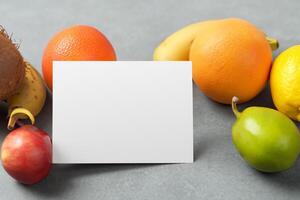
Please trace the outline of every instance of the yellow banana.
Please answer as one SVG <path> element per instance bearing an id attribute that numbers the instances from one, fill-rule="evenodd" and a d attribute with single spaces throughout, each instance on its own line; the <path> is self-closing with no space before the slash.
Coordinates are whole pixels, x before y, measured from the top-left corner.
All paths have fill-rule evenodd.
<path id="1" fill-rule="evenodd" d="M 30 118 L 32 125 L 35 121 L 34 117 L 40 112 L 44 105 L 46 97 L 46 89 L 42 78 L 38 72 L 34 68 L 30 63 L 26 62 L 25 77 L 21 86 L 16 94 L 7 99 L 8 105 L 9 111 L 8 109 L 9 120 L 8 125 L 8 129 L 13 129 L 17 120 L 20 119 L 25 119 Z"/>
<path id="2" fill-rule="evenodd" d="M 207 29 L 211 28 L 213 23 L 220 21 L 218 20 L 207 20 L 209 21 L 205 21 L 189 25 L 183 28 L 172 34 L 163 41 L 155 50 L 153 56 L 153 60 L 160 61 L 184 61 L 189 60 L 189 55 L 190 47 L 196 37 L 201 34 L 201 31 L 207 31 Z M 272 50 L 276 50 L 279 46 L 278 41 L 272 38 L 266 36 L 266 38 L 269 43 Z"/>
<path id="3" fill-rule="evenodd" d="M 189 60 L 189 50 L 192 43 L 194 39 L 202 28 L 202 25 L 208 22 L 207 20 L 206 22 L 202 22 L 189 25 L 185 27 L 174 33 L 165 39 L 155 50 L 153 56 L 153 60 L 162 61 L 176 61 Z"/>

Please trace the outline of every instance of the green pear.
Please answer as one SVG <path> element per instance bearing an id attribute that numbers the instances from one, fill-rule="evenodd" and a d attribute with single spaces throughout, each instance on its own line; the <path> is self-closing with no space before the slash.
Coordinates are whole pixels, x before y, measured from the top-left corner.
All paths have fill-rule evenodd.
<path id="1" fill-rule="evenodd" d="M 240 154 L 247 163 L 259 171 L 272 173 L 273 172 L 278 172 L 283 171 L 293 166 L 297 159 L 300 152 L 300 135 L 297 127 L 292 120 L 285 115 L 276 110 L 263 107 L 251 107 L 247 108 L 242 112 L 238 112 L 236 104 L 239 98 L 235 97 L 232 100 L 232 109 L 237 119 L 232 128 L 232 137 L 234 145 Z"/>

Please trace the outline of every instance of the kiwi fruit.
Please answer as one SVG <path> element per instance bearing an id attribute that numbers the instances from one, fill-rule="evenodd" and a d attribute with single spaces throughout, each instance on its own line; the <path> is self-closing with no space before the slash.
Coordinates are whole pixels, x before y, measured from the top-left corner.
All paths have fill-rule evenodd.
<path id="1" fill-rule="evenodd" d="M 2 26 L 0 26 L 0 100 L 5 100 L 9 97 L 16 93 L 22 82 L 25 76 L 25 68 L 26 66 L 22 56 L 19 51 L 18 49 L 18 45 L 15 44 Z"/>

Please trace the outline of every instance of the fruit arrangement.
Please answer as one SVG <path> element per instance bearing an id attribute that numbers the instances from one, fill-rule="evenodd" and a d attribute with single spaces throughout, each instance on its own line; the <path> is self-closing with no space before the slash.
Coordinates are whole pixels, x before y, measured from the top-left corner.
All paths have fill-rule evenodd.
<path id="1" fill-rule="evenodd" d="M 268 36 L 256 26 L 245 20 L 236 18 L 227 18 L 229 19 L 212 20 L 196 23 L 185 27 L 166 38 L 154 51 L 153 59 L 157 61 L 192 61 L 193 81 L 206 96 L 219 103 L 232 105 L 232 109 L 237 119 L 232 128 L 232 139 L 235 147 L 245 161 L 251 166 L 260 171 L 269 173 L 283 171 L 293 166 L 300 154 L 300 135 L 297 127 L 292 120 L 300 121 L 300 45 L 294 46 L 281 53 L 272 64 L 272 52 L 279 47 L 278 41 Z M 260 107 L 250 107 L 241 112 L 237 110 L 236 104 L 247 102 L 259 94 L 266 85 L 269 77 L 272 97 L 277 110 Z"/>
<path id="2" fill-rule="evenodd" d="M 18 45 L 14 44 L 3 28 L 0 29 L 0 100 L 6 101 L 8 108 L 8 122 L 7 129 L 12 131 L 7 135 L 2 144 L 1 151 L 1 157 L 2 165 L 9 175 L 21 183 L 26 184 L 34 184 L 44 179 L 50 173 L 52 162 L 52 144 L 51 139 L 47 133 L 33 125 L 35 122 L 35 117 L 41 112 L 46 100 L 46 84 L 52 92 L 52 62 L 61 60 L 76 61 L 80 60 L 91 61 L 116 61 L 116 54 L 111 44 L 102 33 L 95 28 L 88 26 L 78 25 L 66 29 L 55 35 L 49 42 L 44 51 L 42 62 L 43 78 L 39 73 L 30 63 L 24 60 L 21 54 L 18 50 Z M 26 125 L 21 121 L 29 119 L 32 125 Z M 16 129 L 16 125 L 21 126 Z"/>
<path id="3" fill-rule="evenodd" d="M 232 127 L 232 139 L 235 147 L 243 159 L 251 166 L 260 171 L 269 173 L 284 171 L 293 166 L 299 156 L 300 150 L 300 134 L 298 128 L 292 120 L 300 121 L 300 45 L 294 46 L 281 53 L 272 64 L 272 52 L 279 47 L 278 41 L 268 36 L 253 24 L 245 20 L 236 18 L 213 20 L 201 22 L 187 26 L 169 36 L 154 51 L 153 59 L 159 61 L 191 61 L 193 81 L 206 96 L 219 103 L 231 105 L 236 121 Z M 66 29 L 54 35 L 45 48 L 42 60 L 43 78 L 39 73 L 30 63 L 24 60 L 16 45 L 3 28 L 0 28 L 0 99 L 8 104 L 8 122 L 7 129 L 12 130 L 4 139 L 1 149 L 1 158 L 2 164 L 7 173 L 19 182 L 26 184 L 34 184 L 45 178 L 51 170 L 52 160 L 52 144 L 51 139 L 47 133 L 34 126 L 35 119 L 42 109 L 46 100 L 46 85 L 51 92 L 53 90 L 52 69 L 52 61 L 113 61 L 117 60 L 115 51 L 108 39 L 100 31 L 93 27 L 82 25 L 78 25 Z M 249 107 L 240 113 L 237 108 L 237 103 L 244 103 L 256 97 L 266 85 L 269 78 L 272 97 L 277 110 L 263 107 Z M 29 119 L 32 125 L 24 125 L 23 120 Z"/>

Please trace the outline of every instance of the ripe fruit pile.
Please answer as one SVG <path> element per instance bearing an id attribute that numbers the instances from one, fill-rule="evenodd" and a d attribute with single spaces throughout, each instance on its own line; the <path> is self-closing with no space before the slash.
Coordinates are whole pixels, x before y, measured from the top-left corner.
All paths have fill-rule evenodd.
<path id="1" fill-rule="evenodd" d="M 14 128 L 16 123 L 21 123 L 20 120 L 29 118 L 33 124 L 35 120 L 35 116 L 40 112 L 44 105 L 46 97 L 46 89 L 43 80 L 39 74 L 30 63 L 24 61 L 17 47 L 8 36 L 3 28 L 0 29 L 0 83 L 0 99 L 6 101 L 8 105 L 8 129 L 10 130 Z M 26 184 L 32 184 L 39 181 L 49 173 L 51 166 L 52 154 L 51 139 L 46 133 L 31 125 L 26 125 L 11 132 L 4 140 L 1 150 L 1 159 L 5 170 L 13 177 L 19 181 Z"/>
<path id="2" fill-rule="evenodd" d="M 174 33 L 166 39 L 155 49 L 153 59 L 160 61 L 175 61 L 188 60 L 192 61 L 193 73 L 193 79 L 195 83 L 203 93 L 214 101 L 225 104 L 231 104 L 237 119 L 232 129 L 232 136 L 234 145 L 243 158 L 253 167 L 264 172 L 277 172 L 285 170 L 293 166 L 300 153 L 300 133 L 291 118 L 300 122 L 300 46 L 295 46 L 287 50 L 277 57 L 272 68 L 272 50 L 276 50 L 279 46 L 277 40 L 266 36 L 262 31 L 246 20 L 234 18 L 206 21 L 190 25 Z M 250 107 L 241 113 L 237 112 L 236 104 L 238 98 L 240 103 L 246 102 L 257 96 L 265 86 L 269 76 L 271 70 L 270 80 L 271 92 L 275 105 L 280 112 L 272 109 L 259 107 Z"/>
<path id="3" fill-rule="evenodd" d="M 28 62 L 23 60 L 23 58 L 15 45 L 8 36 L 3 28 L 0 29 L 0 100 L 5 100 L 8 105 L 8 114 L 9 118 L 7 128 L 10 130 L 14 129 L 16 124 L 22 126 L 10 132 L 4 140 L 1 149 L 1 158 L 4 169 L 15 179 L 20 182 L 26 184 L 33 184 L 38 182 L 47 176 L 51 168 L 52 162 L 52 147 L 51 140 L 47 133 L 40 129 L 32 125 L 24 125 L 20 120 L 28 119 L 34 124 L 35 118 L 43 108 L 46 98 L 46 88 L 43 79 L 36 69 Z M 91 61 L 100 60 L 98 61 L 116 60 L 116 54 L 111 44 L 101 32 L 94 28 L 89 26 L 74 26 L 59 33 L 51 39 L 44 52 L 42 64 L 44 78 L 50 90 L 52 90 L 52 61 L 65 61 L 77 61 L 82 60 Z"/>
<path id="4" fill-rule="evenodd" d="M 255 26 L 246 20 L 231 18 L 230 19 L 214 20 L 202 22 L 188 26 L 170 36 L 155 49 L 154 60 L 165 61 L 172 61 L 191 60 L 193 67 L 193 79 L 197 86 L 210 98 L 217 102 L 232 105 L 232 109 L 237 119 L 232 128 L 232 136 L 234 145 L 245 161 L 258 170 L 265 172 L 279 172 L 292 167 L 300 153 L 300 136 L 299 131 L 291 119 L 300 121 L 300 46 L 295 46 L 290 48 L 277 57 L 272 67 L 272 51 L 278 48 L 277 40 L 268 37 Z M 6 101 L 8 105 L 8 130 L 14 129 L 16 124 L 22 126 L 9 133 L 3 142 L 1 149 L 1 158 L 4 169 L 14 178 L 23 184 L 33 184 L 38 182 L 48 175 L 52 162 L 52 147 L 51 140 L 47 133 L 32 125 L 22 125 L 21 120 L 29 118 L 33 125 L 35 118 L 42 109 L 46 98 L 46 90 L 43 79 L 30 63 L 24 61 L 17 47 L 8 36 L 3 28 L 0 28 L 0 100 Z M 51 39 L 45 49 L 42 61 L 43 76 L 49 89 L 53 90 L 52 75 L 52 61 L 116 61 L 116 55 L 112 45 L 102 33 L 93 27 L 80 25 L 68 28 L 57 34 Z M 261 107 L 250 107 L 241 112 L 237 110 L 237 100 L 241 103 L 251 100 L 264 88 L 271 70 L 270 82 L 272 97 L 275 105 L 279 111 Z"/>

